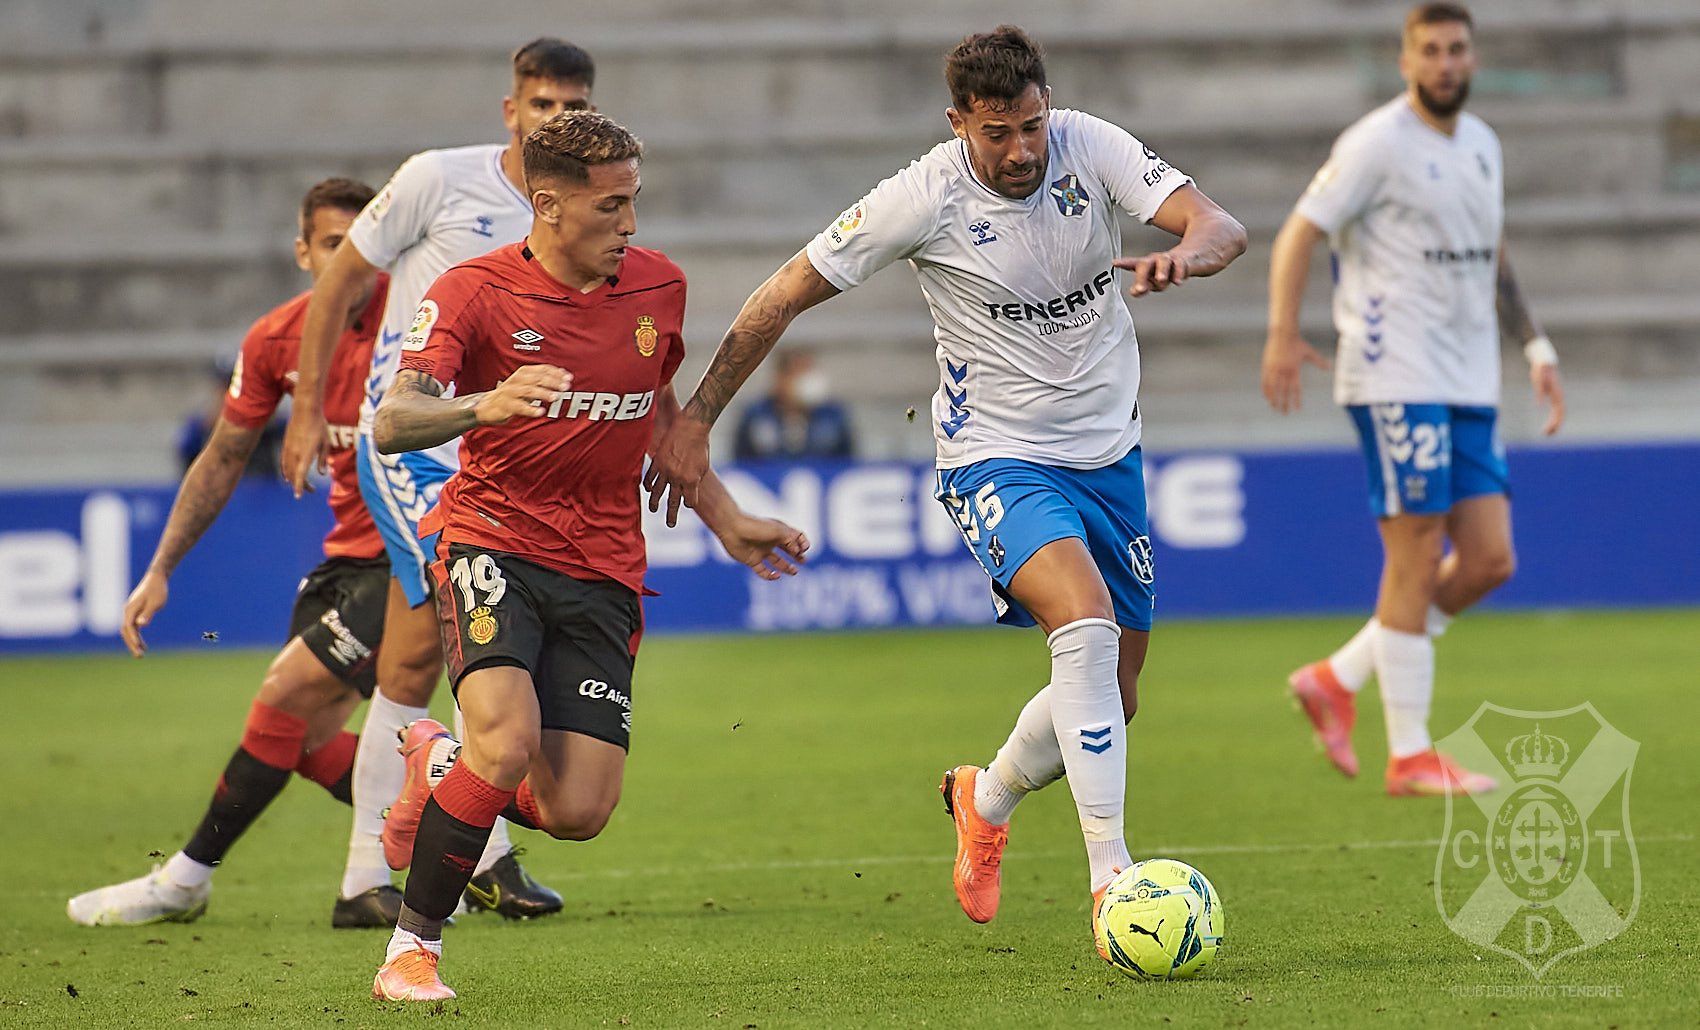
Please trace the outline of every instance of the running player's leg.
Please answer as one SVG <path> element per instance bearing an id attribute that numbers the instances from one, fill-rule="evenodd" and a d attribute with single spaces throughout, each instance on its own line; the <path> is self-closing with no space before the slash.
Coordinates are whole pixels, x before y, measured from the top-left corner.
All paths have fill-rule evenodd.
<path id="1" fill-rule="evenodd" d="M 1516 568 L 1509 499 L 1509 477 L 1504 452 L 1497 435 L 1497 410 L 1485 407 L 1454 407 L 1451 411 L 1451 469 L 1453 506 L 1448 518 L 1448 532 L 1453 549 L 1443 563 L 1428 626 L 1432 637 L 1443 634 L 1451 619 L 1509 580 Z"/>
<path id="2" fill-rule="evenodd" d="M 200 823 L 184 846 L 151 875 L 85 893 L 69 900 L 68 913 L 74 921 L 91 925 L 129 925 L 165 920 L 189 921 L 204 911 L 214 869 L 299 769 L 306 776 L 319 769 L 327 779 L 331 770 L 322 762 L 306 762 L 310 733 L 321 752 L 331 746 L 357 697 L 296 637 L 276 656 L 249 711 L 240 744 L 227 763 Z M 351 760 L 353 747 L 343 746 L 340 751 Z"/>
<path id="3" fill-rule="evenodd" d="M 1385 556 L 1375 615 L 1379 626 L 1374 638 L 1376 672 L 1383 696 L 1390 757 L 1395 762 L 1429 751 L 1432 747 L 1427 724 L 1433 689 L 1433 645 L 1427 631 L 1428 610 L 1434 599 L 1445 538 L 1445 515 L 1405 513 L 1383 517 L 1378 524 Z"/>
<path id="4" fill-rule="evenodd" d="M 1509 500 L 1503 493 L 1465 498 L 1457 502 L 1447 519 L 1447 534 L 1453 548 L 1442 563 L 1436 591 L 1435 606 L 1447 621 L 1471 607 L 1510 579 L 1516 570 Z"/>
<path id="5" fill-rule="evenodd" d="M 374 986 L 374 995 L 390 1000 L 431 1000 L 453 996 L 437 977 L 436 962 L 442 951 L 442 925 L 458 905 L 498 815 L 509 806 L 538 753 L 542 731 L 537 696 L 529 669 L 506 658 L 503 664 L 486 664 L 465 672 L 457 687 L 467 729 L 458 760 L 432 791 L 420 817 L 400 915 Z"/>

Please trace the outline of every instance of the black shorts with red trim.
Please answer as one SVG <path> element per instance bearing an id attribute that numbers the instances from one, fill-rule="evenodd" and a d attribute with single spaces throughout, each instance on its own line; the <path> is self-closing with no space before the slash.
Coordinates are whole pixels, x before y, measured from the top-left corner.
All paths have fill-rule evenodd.
<path id="1" fill-rule="evenodd" d="M 367 559 L 336 557 L 319 564 L 301 580 L 291 615 L 290 638 L 297 636 L 333 675 L 368 699 L 376 686 L 376 655 L 383 635 L 390 571 L 387 557 Z"/>
<path id="2" fill-rule="evenodd" d="M 511 665 L 529 671 L 537 695 L 543 728 L 583 733 L 629 750 L 633 670 L 642 627 L 641 599 L 631 589 L 607 579 L 582 580 L 505 552 L 451 543 L 446 558 L 431 564 L 449 681 L 458 696 L 463 678 L 479 668 Z"/>

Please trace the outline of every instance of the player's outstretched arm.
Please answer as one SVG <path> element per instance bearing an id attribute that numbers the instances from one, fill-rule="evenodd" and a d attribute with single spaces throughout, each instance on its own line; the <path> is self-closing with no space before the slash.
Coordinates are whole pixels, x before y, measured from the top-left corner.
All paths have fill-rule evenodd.
<path id="1" fill-rule="evenodd" d="M 346 237 L 334 253 L 331 263 L 314 284 L 304 321 L 298 359 L 298 378 L 280 460 L 283 475 L 298 499 L 310 486 L 307 478 L 315 465 L 324 473 L 328 451 L 326 422 L 323 412 L 323 389 L 326 370 L 350 308 L 371 289 L 377 270 Z"/>
<path id="2" fill-rule="evenodd" d="M 1128 294 L 1134 297 L 1161 291 L 1194 277 L 1214 275 L 1246 251 L 1248 237 L 1242 225 L 1195 186 L 1189 183 L 1178 187 L 1165 199 L 1151 219 L 1152 224 L 1180 238 L 1177 245 L 1165 251 L 1134 258 L 1121 258 L 1114 261 L 1114 266 L 1133 272 Z"/>
<path id="3" fill-rule="evenodd" d="M 796 316 L 840 292 L 817 271 L 802 250 L 752 293 L 725 335 L 701 381 L 656 448 L 643 484 L 649 493 L 650 511 L 657 511 L 666 494 L 669 525 L 676 525 L 680 503 L 699 508 L 697 493 L 710 470 L 708 441 L 710 429 L 754 369 L 761 363 Z"/>
<path id="4" fill-rule="evenodd" d="M 1300 333 L 1300 312 L 1313 250 L 1325 234 L 1319 227 L 1295 211 L 1279 231 L 1272 247 L 1269 292 L 1269 311 L 1266 343 L 1262 354 L 1261 386 L 1264 396 L 1273 409 L 1283 414 L 1300 409 L 1302 401 L 1301 369 L 1306 362 L 1327 370 L 1330 362 L 1304 340 Z"/>
<path id="5" fill-rule="evenodd" d="M 126 602 L 120 633 L 129 651 L 137 658 L 144 656 L 147 647 L 140 631 L 168 601 L 168 578 L 225 507 L 263 433 L 263 426 L 252 428 L 237 427 L 221 416 L 217 419 L 206 445 L 190 466 L 176 495 L 163 534 L 147 569 Z"/>
<path id="6" fill-rule="evenodd" d="M 711 468 L 701 481 L 693 509 L 706 526 L 714 533 L 729 556 L 751 568 L 761 579 L 776 580 L 781 575 L 795 575 L 810 546 L 805 534 L 781 521 L 749 514 L 738 506 Z M 681 408 L 672 384 L 668 384 L 657 393 L 651 455 L 681 414 Z"/>
<path id="7" fill-rule="evenodd" d="M 1538 401 L 1550 409 L 1542 434 L 1551 436 L 1558 431 L 1565 419 L 1565 401 L 1563 387 L 1559 374 L 1556 350 L 1535 321 L 1514 274 L 1503 236 L 1499 243 L 1496 291 L 1496 308 L 1502 333 L 1520 345 L 1530 365 L 1531 382 Z"/>
<path id="8" fill-rule="evenodd" d="M 493 390 L 444 399 L 445 385 L 422 370 L 401 368 L 374 415 L 374 442 L 381 453 L 407 452 L 437 446 L 478 427 L 502 425 L 513 419 L 542 417 L 557 407 L 571 386 L 572 376 L 563 369 L 550 365 L 527 365 L 516 370 Z"/>

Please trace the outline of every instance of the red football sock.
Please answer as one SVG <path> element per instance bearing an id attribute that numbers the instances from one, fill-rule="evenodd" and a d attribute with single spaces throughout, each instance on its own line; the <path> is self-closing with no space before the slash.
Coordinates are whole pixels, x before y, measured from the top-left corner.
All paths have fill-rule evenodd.
<path id="1" fill-rule="evenodd" d="M 344 803 L 351 803 L 351 773 L 359 738 L 356 734 L 342 730 L 338 735 L 319 747 L 303 754 L 295 767 L 296 773 L 320 785 Z"/>
<path id="2" fill-rule="evenodd" d="M 514 800 L 514 806 L 524 818 L 515 822 L 532 829 L 541 829 L 543 825 L 537 801 L 533 792 L 529 777 L 518 786 Z"/>
<path id="3" fill-rule="evenodd" d="M 305 720 L 255 699 L 251 706 L 240 747 L 257 760 L 276 769 L 292 770 L 301 759 L 307 728 Z"/>
<path id="4" fill-rule="evenodd" d="M 445 813 L 462 822 L 474 827 L 490 827 L 515 795 L 515 791 L 502 789 L 481 778 L 463 760 L 457 762 L 432 792 L 432 796 Z"/>

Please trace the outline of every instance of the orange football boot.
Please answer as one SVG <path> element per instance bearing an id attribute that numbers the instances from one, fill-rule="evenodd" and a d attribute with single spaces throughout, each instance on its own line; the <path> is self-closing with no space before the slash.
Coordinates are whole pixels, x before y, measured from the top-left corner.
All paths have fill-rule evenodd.
<path id="1" fill-rule="evenodd" d="M 456 992 L 443 983 L 438 974 L 439 956 L 424 947 L 416 947 L 386 961 L 376 974 L 373 982 L 372 995 L 376 1000 L 396 1002 L 416 1002 L 449 1000 L 457 997 Z"/>
<path id="2" fill-rule="evenodd" d="M 1107 945 L 1107 938 L 1102 928 L 1101 908 L 1104 897 L 1107 892 L 1108 884 L 1092 893 L 1091 920 L 1091 926 L 1095 948 L 1100 957 L 1107 962 L 1110 958 Z M 1115 870 L 1116 874 L 1121 871 Z"/>
<path id="3" fill-rule="evenodd" d="M 1348 777 L 1355 777 L 1359 771 L 1359 763 L 1350 739 L 1355 722 L 1355 696 L 1340 684 L 1329 663 L 1325 660 L 1307 665 L 1293 672 L 1288 678 L 1291 694 L 1312 725 L 1315 738 L 1335 767 Z"/>
<path id="4" fill-rule="evenodd" d="M 445 726 L 434 720 L 427 718 L 414 721 L 402 730 L 399 751 L 406 765 L 406 778 L 400 794 L 385 814 L 381 838 L 387 864 L 394 870 L 403 870 L 409 866 L 420 819 L 431 791 L 427 765 L 432 743 L 439 738 L 452 736 Z"/>
<path id="5" fill-rule="evenodd" d="M 953 818 L 957 836 L 957 847 L 953 878 L 956 896 L 964 913 L 976 923 L 988 923 L 997 913 L 1001 890 L 1001 859 L 1008 840 L 1008 826 L 994 826 L 979 816 L 974 801 L 976 778 L 983 770 L 970 764 L 951 769 L 945 774 L 940 788 L 947 811 Z"/>
<path id="6" fill-rule="evenodd" d="M 1432 749 L 1402 758 L 1390 758 L 1386 776 L 1386 791 L 1391 796 L 1442 796 L 1450 792 L 1479 795 L 1491 792 L 1497 787 L 1497 782 L 1491 777 L 1464 769 L 1451 758 Z"/>

